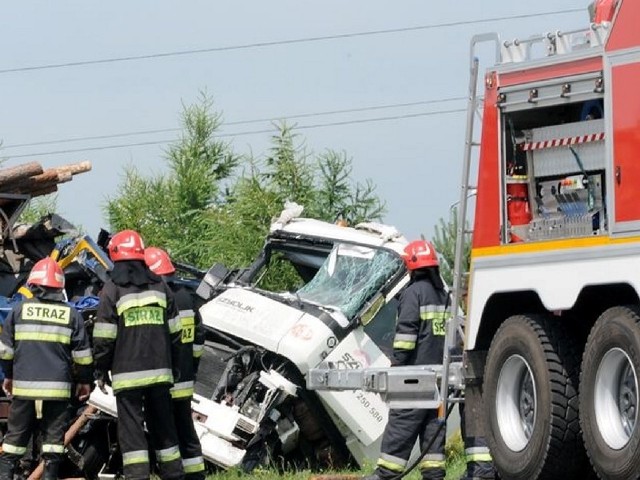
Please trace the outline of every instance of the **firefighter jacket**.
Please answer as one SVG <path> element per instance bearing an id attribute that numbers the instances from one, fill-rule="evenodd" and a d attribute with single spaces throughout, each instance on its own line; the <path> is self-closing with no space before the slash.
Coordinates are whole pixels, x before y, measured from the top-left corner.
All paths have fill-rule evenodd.
<path id="1" fill-rule="evenodd" d="M 407 287 L 401 294 L 398 309 L 398 316 L 393 346 L 394 350 L 394 365 L 414 365 L 441 364 L 443 357 L 445 330 L 445 321 L 448 314 L 448 294 L 442 285 L 437 285 L 426 275 L 422 275 L 418 273 Z"/>
<path id="2" fill-rule="evenodd" d="M 158 276 L 149 271 L 142 261 L 122 261 L 116 263 L 113 270 L 99 295 L 100 301 L 93 332 L 96 369 L 100 375 L 105 375 L 110 369 L 113 393 L 126 390 L 173 384 L 172 359 L 177 357 L 177 348 L 180 337 L 179 320 L 172 293 L 167 284 Z"/>
<path id="3" fill-rule="evenodd" d="M 201 319 L 193 295 L 183 286 L 169 280 L 168 283 L 174 293 L 180 326 L 180 340 L 175 361 L 174 370 L 178 373 L 171 391 L 172 398 L 176 399 L 189 398 L 194 394 L 194 384 L 200 358 L 203 352 L 204 344 L 204 332 Z"/>
<path id="4" fill-rule="evenodd" d="M 73 383 L 90 383 L 92 379 L 92 367 L 93 361 L 89 337 L 85 329 L 82 316 L 72 307 L 62 301 L 50 301 L 37 298 L 33 298 L 16 305 L 6 318 L 0 338 L 0 357 L 5 376 L 13 380 L 13 395 L 17 398 L 27 399 L 60 400 L 71 398 Z"/>

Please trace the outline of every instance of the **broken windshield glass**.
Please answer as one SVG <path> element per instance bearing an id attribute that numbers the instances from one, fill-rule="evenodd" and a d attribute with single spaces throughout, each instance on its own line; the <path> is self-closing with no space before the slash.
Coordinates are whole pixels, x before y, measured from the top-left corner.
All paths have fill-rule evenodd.
<path id="1" fill-rule="evenodd" d="M 350 320 L 357 314 L 367 300 L 371 298 L 385 283 L 388 279 L 398 272 L 403 266 L 403 262 L 399 256 L 390 251 L 342 243 L 336 244 L 318 272 L 310 282 L 297 291 L 300 299 L 338 309 Z"/>

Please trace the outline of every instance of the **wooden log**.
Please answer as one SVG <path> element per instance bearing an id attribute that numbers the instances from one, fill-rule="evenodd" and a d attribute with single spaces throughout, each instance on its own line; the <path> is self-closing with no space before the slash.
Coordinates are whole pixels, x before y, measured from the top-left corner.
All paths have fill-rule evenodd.
<path id="1" fill-rule="evenodd" d="M 22 179 L 41 174 L 43 173 L 42 166 L 37 162 L 31 162 L 13 167 L 0 169 L 0 191 L 5 191 L 6 187 Z"/>
<path id="2" fill-rule="evenodd" d="M 32 198 L 39 197 L 37 196 L 42 196 L 57 192 L 58 188 L 57 189 L 57 184 L 53 184 L 51 185 L 47 185 L 42 187 L 38 189 L 35 189 L 30 192 L 29 192 Z"/>
<path id="3" fill-rule="evenodd" d="M 80 430 L 87 422 L 91 416 L 97 413 L 98 409 L 93 406 L 87 406 L 82 413 L 65 433 L 64 438 L 64 445 L 66 446 L 73 440 Z M 44 461 L 41 461 L 34 471 L 29 475 L 28 480 L 39 480 L 42 476 L 44 472 Z"/>
<path id="4" fill-rule="evenodd" d="M 88 161 L 83 161 L 73 164 L 65 165 L 58 167 L 54 168 L 59 172 L 67 172 L 72 175 L 76 175 L 82 173 L 89 172 L 92 168 L 92 164 Z"/>
<path id="5" fill-rule="evenodd" d="M 14 188 L 5 192 L 6 193 L 20 193 L 29 194 L 34 191 L 44 189 L 51 185 L 67 182 L 72 180 L 72 174 L 69 172 L 59 172 L 54 169 L 47 169 L 42 174 L 30 177 L 20 182 L 15 184 Z"/>
<path id="6" fill-rule="evenodd" d="M 56 171 L 52 169 L 44 170 L 41 174 L 28 177 L 19 181 L 15 183 L 13 190 L 15 191 L 26 192 L 41 185 L 53 183 L 57 183 L 58 175 Z"/>
<path id="7" fill-rule="evenodd" d="M 56 168 L 57 176 L 57 184 L 69 182 L 73 179 L 73 175 L 72 172 L 68 171 L 58 171 Z"/>

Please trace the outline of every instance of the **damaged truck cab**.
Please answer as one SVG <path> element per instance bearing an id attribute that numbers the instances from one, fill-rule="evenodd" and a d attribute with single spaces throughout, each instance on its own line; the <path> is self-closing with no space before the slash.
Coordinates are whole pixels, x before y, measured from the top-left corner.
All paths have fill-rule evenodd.
<path id="1" fill-rule="evenodd" d="M 387 417 L 387 407 L 378 394 L 359 391 L 331 392 L 309 392 L 304 387 L 307 371 L 323 362 L 331 362 L 345 369 L 390 365 L 389 355 L 395 327 L 396 305 L 395 296 L 409 279 L 400 255 L 407 241 L 392 227 L 376 224 L 363 224 L 350 228 L 310 219 L 295 218 L 273 225 L 263 253 L 264 258 L 276 256 L 292 263 L 306 281 L 301 287 L 285 292 L 269 292 L 251 285 L 263 268 L 269 268 L 267 261 L 247 277 L 249 284 L 231 283 L 219 294 L 203 305 L 200 310 L 204 325 L 218 338 L 224 337 L 227 341 L 209 343 L 203 360 L 214 357 L 216 348 L 231 357 L 213 391 L 200 383 L 193 406 L 203 420 L 197 423 L 206 457 L 224 468 L 242 464 L 246 470 L 263 455 L 280 456 L 286 461 L 339 466 L 376 457 Z M 267 451 L 255 452 L 256 434 L 271 439 L 262 444 Z M 234 452 L 231 458 L 220 458 L 223 454 L 216 452 Z M 229 425 L 229 418 L 236 418 L 235 425 Z M 226 442 L 227 449 L 220 449 L 221 441 Z M 211 382 L 211 375 L 202 381 Z"/>

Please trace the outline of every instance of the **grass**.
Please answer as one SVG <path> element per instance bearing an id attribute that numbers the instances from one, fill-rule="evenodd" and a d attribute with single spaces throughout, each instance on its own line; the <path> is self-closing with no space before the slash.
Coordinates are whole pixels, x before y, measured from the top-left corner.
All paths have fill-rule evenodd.
<path id="1" fill-rule="evenodd" d="M 306 470 L 280 473 L 273 470 L 267 470 L 255 471 L 250 474 L 245 474 L 238 470 L 231 470 L 218 473 L 209 476 L 207 480 L 246 480 L 250 478 L 260 480 L 273 480 L 277 479 L 292 480 L 306 480 L 319 475 L 342 475 L 352 477 L 363 476 L 369 474 L 373 471 L 374 467 L 373 465 L 360 471 L 347 471 L 313 472 Z M 448 440 L 446 449 L 447 459 L 447 473 L 446 480 L 459 480 L 464 473 L 465 468 L 464 447 L 459 432 Z M 409 474 L 406 478 L 408 480 L 421 480 L 421 473 L 416 469 Z"/>

